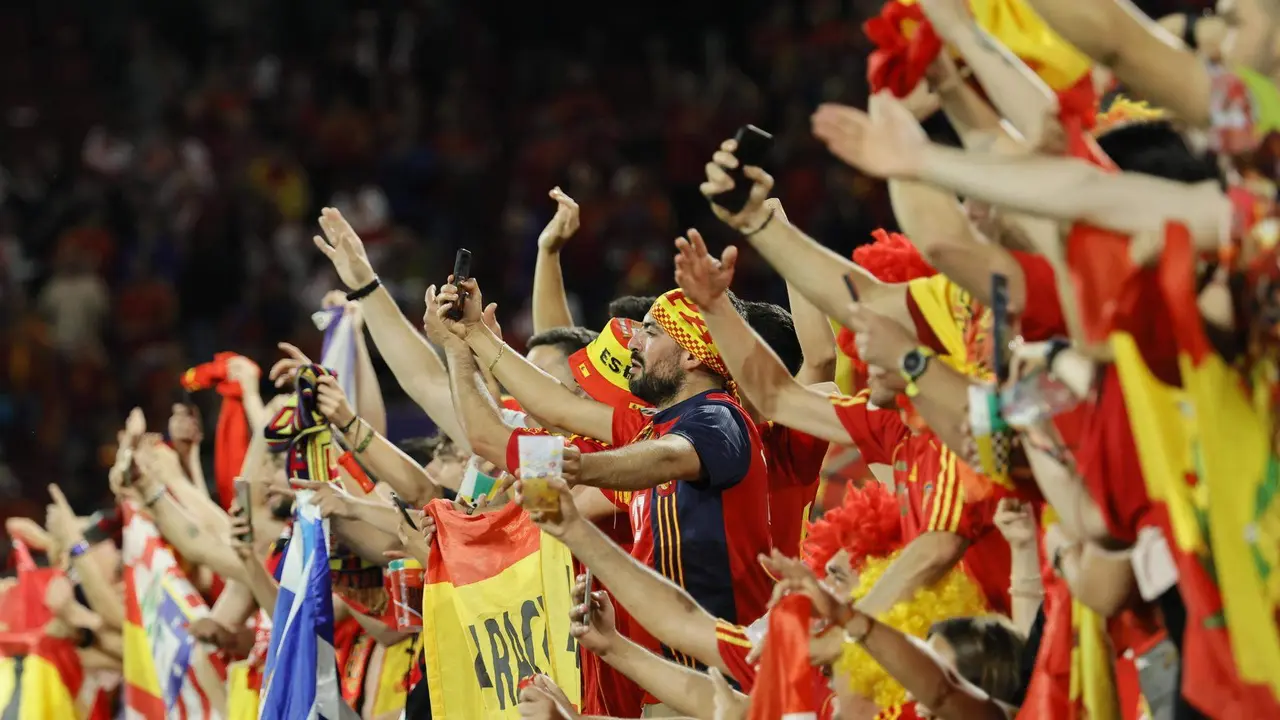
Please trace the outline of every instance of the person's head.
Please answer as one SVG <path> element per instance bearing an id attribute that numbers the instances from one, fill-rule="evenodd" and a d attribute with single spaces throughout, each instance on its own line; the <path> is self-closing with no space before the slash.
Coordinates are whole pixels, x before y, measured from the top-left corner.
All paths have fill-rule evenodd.
<path id="1" fill-rule="evenodd" d="M 1100 149 L 1123 171 L 1141 173 L 1184 183 L 1197 183 L 1211 180 L 1223 184 L 1222 173 L 1211 157 L 1194 153 L 1174 126 L 1167 114 L 1141 103 L 1136 103 L 1118 96 L 1099 117 L 1095 133 L 1095 139 Z"/>
<path id="2" fill-rule="evenodd" d="M 673 402 L 694 378 L 710 380 L 710 385 L 724 387 L 728 379 L 728 373 L 697 307 L 677 289 L 668 292 L 656 300 L 644 319 L 642 326 L 629 341 L 628 347 L 631 351 L 631 368 L 628 382 L 631 393 L 653 406 L 661 408 Z"/>
<path id="3" fill-rule="evenodd" d="M 801 556 L 810 569 L 841 597 L 848 597 L 859 584 L 859 573 L 868 558 L 887 556 L 900 547 L 902 538 L 896 495 L 882 484 L 872 481 L 860 487 L 848 487 L 840 506 L 831 509 L 810 526 L 801 549 Z"/>
<path id="4" fill-rule="evenodd" d="M 267 485 L 286 492 L 290 487 L 287 471 L 287 452 L 268 454 L 269 472 Z M 268 494 L 268 508 L 272 516 L 278 520 L 287 520 L 293 516 L 293 500 L 291 494 L 285 492 L 281 493 Z"/>
<path id="5" fill-rule="evenodd" d="M 1005 617 L 998 616 L 958 617 L 935 623 L 930 629 L 927 642 L 931 649 L 963 678 L 984 691 L 995 700 L 1016 706 L 1021 695 L 1023 678 L 1022 663 L 1025 640 Z M 921 718 L 933 718 L 932 710 L 919 703 L 916 709 Z"/>
<path id="6" fill-rule="evenodd" d="M 743 301 L 747 322 L 774 351 L 780 358 L 790 374 L 794 376 L 798 373 L 803 363 L 803 353 L 796 333 L 793 319 L 790 312 L 778 305 L 772 303 L 752 301 Z"/>
<path id="7" fill-rule="evenodd" d="M 627 319 L 642 323 L 653 303 L 658 299 L 654 296 L 622 296 L 610 302 L 607 309 L 609 317 Z"/>
<path id="8" fill-rule="evenodd" d="M 598 333 L 583 327 L 558 327 L 533 335 L 527 343 L 526 357 L 530 362 L 569 387 L 577 389 L 578 385 L 569 369 L 568 358 L 576 352 L 584 348 L 594 340 Z"/>

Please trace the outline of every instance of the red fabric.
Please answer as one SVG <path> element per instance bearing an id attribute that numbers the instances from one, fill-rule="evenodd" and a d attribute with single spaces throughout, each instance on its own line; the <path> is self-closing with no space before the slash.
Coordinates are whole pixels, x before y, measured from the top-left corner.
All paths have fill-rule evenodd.
<path id="1" fill-rule="evenodd" d="M 9 656 L 19 656 L 27 654 L 43 641 L 45 625 L 54 617 L 43 601 L 49 583 L 63 572 L 55 568 L 38 568 L 27 546 L 21 539 L 14 537 L 12 541 L 17 583 L 0 597 L 0 617 L 4 618 L 5 629 L 0 634 L 0 652 Z"/>
<path id="2" fill-rule="evenodd" d="M 187 370 L 182 377 L 182 386 L 189 392 L 214 388 L 223 399 L 215 435 L 214 467 L 215 483 L 220 504 L 224 510 L 228 510 L 235 497 L 234 480 L 240 473 L 252 433 L 244 412 L 242 390 L 239 384 L 228 379 L 226 369 L 227 361 L 238 356 L 230 351 L 215 354 L 215 360 Z"/>
<path id="3" fill-rule="evenodd" d="M 1045 587 L 1044 609 L 1045 617 L 1040 647 L 1027 693 L 1017 716 L 1021 720 L 1039 720 L 1045 718 L 1071 720 L 1075 717 L 1074 706 L 1070 699 L 1071 656 L 1073 644 L 1072 612 L 1070 592 L 1062 580 L 1049 570 L 1042 573 Z"/>
<path id="4" fill-rule="evenodd" d="M 819 476 L 829 443 L 806 433 L 769 422 L 756 425 L 763 444 L 769 472 L 769 496 L 770 520 L 775 548 L 788 557 L 798 557 L 800 538 L 807 519 L 807 510 L 815 500 Z"/>
<path id="5" fill-rule="evenodd" d="M 1102 375 L 1094 400 L 1086 404 L 1092 411 L 1087 413 L 1083 432 L 1075 452 L 1078 470 L 1092 499 L 1098 506 L 1111 536 L 1127 545 L 1135 543 L 1140 530 L 1151 523 L 1153 504 L 1147 492 L 1117 370 L 1111 364 L 1102 367 Z"/>
<path id="6" fill-rule="evenodd" d="M 777 720 L 801 713 L 816 713 L 820 706 L 812 691 L 812 679 L 813 669 L 808 656 L 812 603 L 806 595 L 792 594 L 781 599 L 770 611 L 767 638 L 761 657 L 757 681 L 750 694 L 749 720 Z"/>
<path id="7" fill-rule="evenodd" d="M 1068 333 L 1057 289 L 1055 272 L 1048 260 L 1041 255 L 1013 250 L 1009 253 L 1020 267 L 1023 275 L 1025 287 L 1025 300 L 1023 310 L 1017 319 L 1020 336 L 1029 342 L 1047 340 L 1056 336 L 1066 336 Z"/>
<path id="8" fill-rule="evenodd" d="M 867 77 L 872 93 L 887 89 L 900 98 L 906 97 L 922 81 L 929 66 L 942 49 L 942 42 L 917 3 L 907 5 L 898 0 L 891 0 L 882 7 L 880 14 L 863 23 L 863 32 L 876 46 L 868 58 Z"/>

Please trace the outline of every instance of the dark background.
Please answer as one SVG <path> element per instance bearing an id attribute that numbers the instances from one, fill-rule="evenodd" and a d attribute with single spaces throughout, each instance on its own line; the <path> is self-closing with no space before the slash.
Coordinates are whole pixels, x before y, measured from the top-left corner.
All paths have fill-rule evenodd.
<path id="1" fill-rule="evenodd" d="M 114 435 L 129 407 L 143 406 L 152 428 L 164 429 L 181 371 L 223 349 L 242 352 L 269 368 L 281 339 L 318 353 L 319 335 L 306 318 L 337 280 L 310 241 L 319 207 L 336 204 L 354 219 L 380 272 L 411 317 L 421 313 L 423 289 L 448 274 L 456 247 L 469 247 L 487 299 L 497 300 L 508 339 L 519 345 L 530 334 L 527 305 L 538 233 L 555 208 L 545 193 L 559 183 L 583 205 L 583 227 L 563 257 L 576 318 L 593 329 L 603 324 L 605 303 L 621 294 L 653 294 L 671 286 L 671 240 L 684 228 L 697 225 L 717 247 L 730 239 L 696 191 L 704 163 L 718 143 L 748 121 L 775 132 L 778 191 L 792 221 L 843 254 L 892 221 L 883 187 L 831 160 L 808 134 L 808 115 L 821 100 L 864 104 L 867 43 L 858 29 L 879 3 L 834 0 L 643 3 L 278 0 L 47 0 L 0 7 L 0 455 L 0 494 L 6 514 L 27 513 L 44 500 L 44 483 L 58 481 L 81 508 L 103 500 Z M 785 301 L 783 285 L 748 252 L 734 288 L 748 298 Z M 418 432 L 424 420 L 384 372 L 393 436 Z M 1180 5 L 1146 2 L 1143 7 L 1156 16 Z"/>

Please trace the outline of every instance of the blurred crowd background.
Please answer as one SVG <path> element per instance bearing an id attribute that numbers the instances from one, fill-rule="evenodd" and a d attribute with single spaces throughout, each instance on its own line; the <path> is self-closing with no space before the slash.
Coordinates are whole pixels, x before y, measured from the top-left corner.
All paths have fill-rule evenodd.
<path id="1" fill-rule="evenodd" d="M 183 369 L 232 349 L 270 366 L 281 338 L 318 353 L 319 337 L 308 316 L 338 283 L 311 240 L 319 207 L 338 206 L 366 240 L 377 268 L 411 318 L 421 313 L 424 288 L 448 274 L 456 247 L 470 248 L 487 300 L 498 301 L 506 335 L 517 348 L 529 334 L 528 301 L 537 235 L 555 208 L 546 191 L 558 184 L 581 203 L 583 224 L 563 260 L 578 322 L 602 326 L 606 302 L 617 295 L 655 293 L 671 286 L 671 241 L 683 228 L 698 226 L 716 247 L 728 239 L 696 190 L 709 150 L 748 121 L 776 133 L 775 173 L 789 217 L 841 254 L 893 222 L 883 187 L 828 157 L 809 133 L 809 113 L 824 99 L 864 105 L 867 42 L 858 28 L 880 8 L 874 0 L 757 0 L 638 3 L 533 3 L 445 0 L 29 0 L 0 6 L 0 494 L 0 515 L 25 514 L 55 480 L 82 509 L 107 498 L 103 451 L 130 406 L 140 406 L 153 418 L 167 417 Z M 783 284 L 748 253 L 735 286 L 747 297 L 786 302 Z M 386 375 L 392 438 L 420 432 L 421 415 Z M 1205 2 L 1138 2 L 1152 16 L 1199 9 Z"/>

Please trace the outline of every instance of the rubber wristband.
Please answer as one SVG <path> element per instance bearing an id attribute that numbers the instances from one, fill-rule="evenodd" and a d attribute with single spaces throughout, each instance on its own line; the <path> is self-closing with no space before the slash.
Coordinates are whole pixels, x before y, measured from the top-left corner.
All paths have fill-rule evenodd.
<path id="1" fill-rule="evenodd" d="M 349 301 L 357 301 L 368 296 L 381 286 L 381 281 L 379 277 L 375 276 L 373 280 L 364 286 L 348 293 L 345 298 Z"/>
<path id="2" fill-rule="evenodd" d="M 771 208 L 768 215 L 764 221 L 756 228 L 742 233 L 744 237 L 751 237 L 763 231 L 771 222 L 776 214 L 775 210 Z"/>
<path id="3" fill-rule="evenodd" d="M 341 434 L 346 435 L 350 431 L 351 427 L 357 423 L 359 419 L 359 415 L 353 415 L 352 419 L 348 423 L 343 426 L 339 427 Z"/>
<path id="4" fill-rule="evenodd" d="M 87 542 L 82 540 L 72 546 L 69 551 L 69 556 L 73 559 L 77 558 L 85 554 L 89 550 L 89 546 Z"/>
<path id="5" fill-rule="evenodd" d="M 144 500 L 144 506 L 149 508 L 152 507 L 163 498 L 167 491 L 165 487 L 160 486 L 152 496 Z"/>

